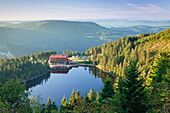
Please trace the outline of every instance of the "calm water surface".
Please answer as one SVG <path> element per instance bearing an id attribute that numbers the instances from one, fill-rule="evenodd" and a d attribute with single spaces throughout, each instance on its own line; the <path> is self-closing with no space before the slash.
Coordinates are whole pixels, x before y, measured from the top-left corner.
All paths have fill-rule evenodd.
<path id="1" fill-rule="evenodd" d="M 28 84 L 32 84 L 29 87 L 29 91 L 31 91 L 31 95 L 29 96 L 41 96 L 42 100 L 42 103 L 46 103 L 48 97 L 50 97 L 52 101 L 55 101 L 58 106 L 61 105 L 61 100 L 65 95 L 68 100 L 72 92 L 72 90 L 77 91 L 77 90 L 80 91 L 82 96 L 85 96 L 89 91 L 92 87 L 95 91 L 99 91 L 102 88 L 103 84 L 102 79 L 98 77 L 100 72 L 95 68 L 83 67 L 77 67 L 79 68 L 74 68 L 70 69 L 68 73 L 64 74 L 58 73 L 50 73 L 50 75 L 45 75 L 45 77 L 43 79 L 42 77 L 33 81 L 30 82 L 33 82 Z M 94 72 L 96 74 L 93 74 Z M 93 69 L 93 73 L 92 72 Z"/>

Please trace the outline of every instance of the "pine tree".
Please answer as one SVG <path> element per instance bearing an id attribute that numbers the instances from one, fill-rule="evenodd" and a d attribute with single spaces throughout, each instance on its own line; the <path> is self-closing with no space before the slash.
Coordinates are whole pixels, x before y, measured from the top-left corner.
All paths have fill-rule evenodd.
<path id="1" fill-rule="evenodd" d="M 104 87 L 103 88 L 99 94 L 99 102 L 102 102 L 107 100 L 108 99 L 113 97 L 115 93 L 114 90 L 113 85 L 110 79 L 107 79 L 104 83 Z"/>
<path id="2" fill-rule="evenodd" d="M 68 103 L 66 97 L 64 96 L 61 101 L 62 106 L 65 108 L 69 107 L 68 106 Z"/>
<path id="3" fill-rule="evenodd" d="M 70 106 L 68 102 L 67 101 L 66 97 L 64 96 L 61 101 L 62 106 L 61 104 L 60 108 L 60 112 L 65 113 L 67 113 L 68 109 L 69 111 Z"/>
<path id="4" fill-rule="evenodd" d="M 48 97 L 46 105 L 45 109 L 46 107 L 46 112 L 49 113 L 50 113 L 51 109 L 52 111 L 52 106 L 50 97 Z"/>
<path id="5" fill-rule="evenodd" d="M 76 91 L 75 96 L 76 100 L 78 100 L 82 99 L 82 98 L 79 91 Z"/>
<path id="6" fill-rule="evenodd" d="M 71 96 L 70 97 L 70 101 L 69 102 L 72 107 L 74 106 L 76 102 L 75 91 L 73 89 Z"/>
<path id="7" fill-rule="evenodd" d="M 44 113 L 45 110 L 43 105 L 41 103 L 42 98 L 39 96 L 33 96 L 31 97 L 30 98 L 30 105 L 33 111 L 33 113 L 38 113 L 43 112 Z"/>
<path id="8" fill-rule="evenodd" d="M 57 111 L 58 109 L 54 101 L 53 101 L 51 105 L 52 110 Z"/>
<path id="9" fill-rule="evenodd" d="M 30 104 L 30 101 L 28 97 L 28 93 L 24 91 L 26 90 L 24 86 L 25 85 L 20 83 L 22 82 L 18 80 L 15 81 L 13 80 L 6 82 L 3 86 L 0 82 L 0 112 L 5 113 L 15 113 L 13 112 L 17 113 L 30 112 L 32 111 Z"/>
<path id="10" fill-rule="evenodd" d="M 130 62 L 129 66 L 126 67 L 125 74 L 125 78 L 120 78 L 118 86 L 119 86 L 120 100 L 120 104 L 121 108 L 120 112 L 127 113 L 145 113 L 147 110 L 147 108 L 145 104 L 146 100 L 146 98 L 144 90 L 145 86 L 143 85 L 144 81 L 144 79 L 139 77 L 140 73 L 136 65 L 137 62 L 135 61 L 130 61 Z"/>
<path id="11" fill-rule="evenodd" d="M 96 100 L 97 95 L 95 91 L 92 89 L 91 88 L 87 95 L 88 99 L 92 102 Z"/>
<path id="12" fill-rule="evenodd" d="M 169 86 L 170 80 L 170 54 L 167 52 L 160 52 L 154 62 L 153 66 L 152 66 L 150 74 L 152 78 L 151 86 L 152 86 L 151 92 L 150 95 L 150 104 L 152 108 L 151 111 L 154 112 L 163 112 L 168 113 L 170 111 L 169 102 L 168 104 L 170 97 L 170 84 Z"/>

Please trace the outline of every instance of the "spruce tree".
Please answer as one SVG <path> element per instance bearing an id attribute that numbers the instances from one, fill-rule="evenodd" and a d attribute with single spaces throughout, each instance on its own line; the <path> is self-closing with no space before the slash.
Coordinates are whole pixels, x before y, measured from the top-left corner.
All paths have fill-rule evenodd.
<path id="1" fill-rule="evenodd" d="M 75 91 L 73 89 L 71 96 L 70 97 L 70 101 L 69 102 L 72 107 L 74 106 L 76 102 Z"/>
<path id="2" fill-rule="evenodd" d="M 110 79 L 107 79 L 104 83 L 104 87 L 103 88 L 99 94 L 99 102 L 101 102 L 105 101 L 110 98 L 112 98 L 115 93 L 114 90 L 113 85 Z"/>
<path id="3" fill-rule="evenodd" d="M 80 94 L 80 91 L 77 91 L 75 94 L 76 101 L 81 100 L 79 99 L 83 99 L 82 98 Z"/>
<path id="4" fill-rule="evenodd" d="M 58 108 L 55 102 L 53 101 L 51 105 L 52 110 L 57 111 L 58 109 Z"/>
<path id="5" fill-rule="evenodd" d="M 64 113 L 68 113 L 66 112 L 68 111 L 70 106 L 69 105 L 65 96 L 64 96 L 61 101 L 62 106 L 61 104 L 60 108 L 60 112 Z"/>
<path id="6" fill-rule="evenodd" d="M 95 101 L 97 96 L 96 92 L 92 89 L 90 89 L 90 90 L 87 95 L 87 96 L 90 101 L 91 102 Z"/>
<path id="7" fill-rule="evenodd" d="M 68 107 L 68 103 L 66 97 L 64 96 L 61 101 L 61 105 L 62 103 L 61 107 L 67 108 Z"/>
<path id="8" fill-rule="evenodd" d="M 151 112 L 163 112 L 168 113 L 170 111 L 169 102 L 168 104 L 170 97 L 170 84 L 169 86 L 170 80 L 170 53 L 168 52 L 162 52 L 158 54 L 157 58 L 156 58 L 149 74 L 150 74 L 152 79 L 151 86 L 150 100 Z"/>
<path id="9" fill-rule="evenodd" d="M 50 112 L 52 109 L 52 105 L 50 97 L 48 97 L 47 102 L 45 108 L 47 113 L 51 113 Z"/>
<path id="10" fill-rule="evenodd" d="M 145 113 L 147 110 L 147 108 L 145 104 L 146 100 L 146 98 L 144 90 L 145 86 L 143 85 L 144 81 L 145 80 L 141 77 L 139 77 L 140 73 L 136 65 L 137 62 L 135 61 L 130 61 L 130 64 L 126 67 L 125 74 L 125 78 L 120 78 L 118 86 L 119 86 L 120 100 L 120 104 L 121 110 L 118 112 L 125 113 Z"/>
<path id="11" fill-rule="evenodd" d="M 0 112 L 5 113 L 21 113 L 28 112 L 28 113 L 32 112 L 31 106 L 30 105 L 30 101 L 28 97 L 28 93 L 24 90 L 26 90 L 24 84 L 21 84 L 21 80 L 20 82 L 18 79 L 15 81 L 13 80 L 9 81 L 2 85 L 0 82 Z"/>

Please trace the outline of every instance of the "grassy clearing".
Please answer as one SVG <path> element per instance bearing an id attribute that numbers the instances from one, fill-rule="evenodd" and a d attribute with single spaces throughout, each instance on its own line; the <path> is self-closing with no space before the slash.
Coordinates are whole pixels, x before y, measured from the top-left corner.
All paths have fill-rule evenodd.
<path id="1" fill-rule="evenodd" d="M 80 58 L 74 57 L 73 57 L 68 59 L 71 59 L 69 60 L 76 61 L 86 61 Z"/>

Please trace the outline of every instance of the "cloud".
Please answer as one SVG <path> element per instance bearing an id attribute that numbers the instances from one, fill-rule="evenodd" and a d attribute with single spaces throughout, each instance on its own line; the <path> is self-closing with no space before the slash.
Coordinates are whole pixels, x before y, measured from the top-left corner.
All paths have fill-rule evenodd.
<path id="1" fill-rule="evenodd" d="M 109 11 L 104 14 L 107 15 L 112 15 L 112 17 L 127 18 L 140 19 L 138 18 L 143 19 L 162 19 L 164 18 L 169 19 L 170 15 L 170 11 L 168 10 L 166 10 L 156 5 L 152 4 L 147 4 L 144 6 L 134 4 L 130 3 L 126 3 L 126 4 L 128 7 L 123 8 L 125 9 L 115 10 L 117 11 L 113 10 Z M 132 8 L 127 8 L 130 6 Z"/>
<path id="2" fill-rule="evenodd" d="M 148 8 L 146 7 L 142 7 L 134 4 L 128 3 L 127 4 L 127 5 L 135 8 L 141 10 L 148 10 Z"/>
<path id="3" fill-rule="evenodd" d="M 165 10 L 158 6 L 153 4 L 146 4 L 146 6 L 141 6 L 130 3 L 127 3 L 127 5 L 135 8 L 139 10 L 140 11 L 144 11 L 146 13 L 166 13 L 170 11 Z"/>

